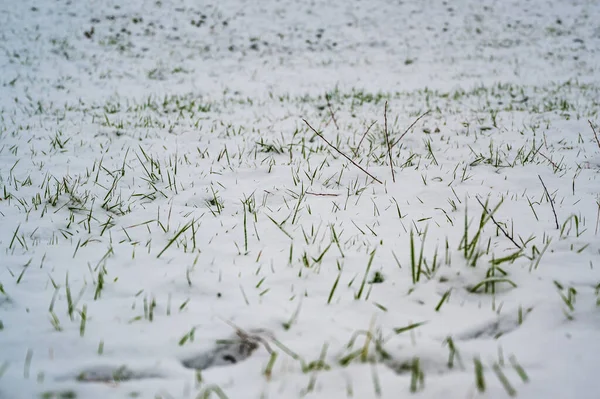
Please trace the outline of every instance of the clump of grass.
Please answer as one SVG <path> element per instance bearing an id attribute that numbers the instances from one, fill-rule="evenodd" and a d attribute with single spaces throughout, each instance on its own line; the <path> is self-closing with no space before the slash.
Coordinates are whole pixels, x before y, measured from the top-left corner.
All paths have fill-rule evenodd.
<path id="1" fill-rule="evenodd" d="M 414 357 L 411 366 L 411 377 L 410 392 L 415 393 L 419 391 L 424 389 L 425 383 L 425 376 L 424 372 L 421 367 L 419 357 Z"/>
<path id="2" fill-rule="evenodd" d="M 490 262 L 491 266 L 486 273 L 486 277 L 480 282 L 470 289 L 471 292 L 476 293 L 482 288 L 485 293 L 489 293 L 493 295 L 496 293 L 496 285 L 500 283 L 505 283 L 510 285 L 514 288 L 518 287 L 512 280 L 508 278 L 508 274 L 505 269 L 500 267 L 501 264 L 506 263 L 512 263 L 517 259 L 524 256 L 521 250 L 519 250 L 505 257 L 497 259 L 493 258 Z"/>
<path id="3" fill-rule="evenodd" d="M 503 201 L 500 201 L 492 210 L 488 210 L 488 199 L 483 205 L 482 203 L 483 210 L 479 219 L 476 232 L 473 236 L 469 236 L 469 228 L 470 223 L 468 219 L 468 208 L 465 203 L 464 231 L 458 249 L 462 252 L 464 257 L 467 261 L 467 264 L 473 267 L 477 265 L 478 260 L 484 253 L 484 251 L 478 249 L 478 246 L 482 237 L 484 227 L 499 208 Z"/>
<path id="4" fill-rule="evenodd" d="M 427 268 L 424 256 L 424 250 L 425 242 L 427 234 L 427 227 L 422 235 L 420 250 L 417 258 L 417 252 L 415 248 L 414 236 L 414 232 L 411 227 L 410 234 L 410 248 L 411 270 L 411 276 L 413 284 L 418 283 L 423 275 L 430 277 L 431 271 Z M 436 263 L 435 259 L 437 256 L 437 251 L 434 259 L 434 263 L 433 268 L 436 269 Z"/>
<path id="5" fill-rule="evenodd" d="M 566 307 L 563 312 L 569 321 L 574 319 L 575 306 L 577 293 L 578 293 L 576 289 L 572 287 L 565 288 L 562 284 L 557 281 L 553 281 L 558 290 L 558 292 Z"/>

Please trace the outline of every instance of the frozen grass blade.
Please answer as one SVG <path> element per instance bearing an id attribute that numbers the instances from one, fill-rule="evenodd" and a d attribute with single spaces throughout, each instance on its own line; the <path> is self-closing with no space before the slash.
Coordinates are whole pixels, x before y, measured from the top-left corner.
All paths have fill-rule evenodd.
<path id="1" fill-rule="evenodd" d="M 289 330 L 295 322 L 296 322 L 300 312 L 302 304 L 301 299 L 300 300 L 298 306 L 292 315 L 289 321 L 284 323 L 283 322 L 283 327 L 285 330 Z"/>
<path id="2" fill-rule="evenodd" d="M 419 391 L 424 389 L 424 373 L 420 366 L 420 358 L 416 357 L 412 359 L 411 368 L 411 377 L 410 392 L 415 393 Z"/>
<path id="3" fill-rule="evenodd" d="M 427 323 L 428 322 L 419 322 L 417 323 L 410 324 L 408 325 L 403 327 L 395 328 L 393 330 L 396 335 L 399 335 L 419 327 Z"/>
<path id="4" fill-rule="evenodd" d="M 69 285 L 68 276 L 68 272 L 66 275 L 65 282 L 65 286 L 66 296 L 68 308 L 68 314 L 71 320 L 73 320 L 73 316 L 74 306 L 72 298 L 71 291 Z"/>
<path id="5" fill-rule="evenodd" d="M 445 292 L 435 308 L 435 312 L 439 312 L 443 304 L 449 299 L 451 292 L 452 289 L 450 289 Z"/>
<path id="6" fill-rule="evenodd" d="M 160 252 L 157 256 L 157 258 L 160 258 L 165 251 L 186 231 L 190 228 L 195 221 L 193 220 L 189 222 L 180 229 L 175 235 Z"/>
<path id="7" fill-rule="evenodd" d="M 248 244 L 247 225 L 247 217 L 246 202 L 242 201 L 243 209 L 243 220 L 244 240 L 244 250 L 247 255 L 248 252 Z"/>
<path id="8" fill-rule="evenodd" d="M 495 284 L 502 283 L 506 283 L 510 285 L 514 288 L 518 287 L 517 286 L 513 281 L 507 278 L 501 277 L 490 277 L 483 280 L 470 289 L 469 291 L 476 294 L 481 287 L 490 285 L 492 288 L 492 290 L 494 290 Z"/>
<path id="9" fill-rule="evenodd" d="M 393 165 L 392 155 L 388 131 L 388 126 L 387 113 L 388 103 L 386 100 L 384 108 L 384 131 L 387 149 L 392 178 L 394 183 L 395 183 L 395 177 Z"/>
<path id="10" fill-rule="evenodd" d="M 85 333 L 86 324 L 87 316 L 87 306 L 85 305 L 84 304 L 82 310 L 80 313 L 81 320 L 80 325 L 80 336 L 83 337 Z"/>
<path id="11" fill-rule="evenodd" d="M 268 215 L 266 216 L 283 232 L 286 236 L 292 240 L 293 240 L 293 238 L 282 226 L 282 225 L 285 221 L 280 224 L 276 222 L 273 218 Z M 291 256 L 291 252 L 292 250 L 290 248 L 290 258 Z"/>
<path id="12" fill-rule="evenodd" d="M 412 227 L 410 233 L 410 249 L 411 267 L 411 271 L 412 283 L 415 284 L 419 282 L 421 278 L 422 274 L 429 276 L 429 270 L 423 270 L 425 266 L 424 251 L 424 247 L 428 229 L 428 225 L 422 235 L 420 250 L 417 260 L 414 239 L 414 233 Z"/>
<path id="13" fill-rule="evenodd" d="M 104 277 L 106 273 L 105 272 L 104 268 L 100 268 L 98 272 L 98 274 L 96 284 L 96 289 L 94 295 L 94 299 L 95 301 L 99 299 L 100 299 L 102 291 L 104 287 Z"/>
<path id="14" fill-rule="evenodd" d="M 515 356 L 511 355 L 509 358 L 509 360 L 512 366 L 519 376 L 524 383 L 525 383 L 529 382 L 529 378 L 527 374 L 523 368 L 518 362 Z"/>
<path id="15" fill-rule="evenodd" d="M 460 355 L 460 354 L 452 338 L 453 337 L 448 336 L 444 342 L 444 343 L 448 345 L 449 351 L 447 366 L 449 369 L 453 369 L 455 358 L 461 368 L 464 368 Z"/>
<path id="16" fill-rule="evenodd" d="M 371 364 L 372 377 L 374 388 L 375 396 L 377 397 L 381 397 L 382 393 L 381 385 L 376 366 L 376 362 L 375 362 Z"/>
<path id="17" fill-rule="evenodd" d="M 498 364 L 494 364 L 492 368 L 505 390 L 509 397 L 515 397 L 517 393 L 508 380 L 508 379 Z"/>
<path id="18" fill-rule="evenodd" d="M 24 370 L 23 374 L 25 379 L 29 379 L 30 373 L 31 363 L 33 355 L 33 351 L 30 349 L 28 349 L 26 355 L 24 363 Z"/>
<path id="19" fill-rule="evenodd" d="M 358 292 L 355 296 L 355 300 L 360 300 L 362 296 L 364 288 L 366 284 L 370 270 L 376 251 L 377 250 L 373 250 L 370 255 L 369 261 L 368 261 L 364 275 Z M 332 295 L 331 293 L 330 296 Z"/>
<path id="20" fill-rule="evenodd" d="M 530 271 L 533 270 L 537 270 L 543 256 L 550 245 L 552 241 L 550 238 L 545 245 L 541 252 L 540 252 L 534 257 L 534 261 L 530 267 Z"/>
<path id="21" fill-rule="evenodd" d="M 473 357 L 475 376 L 475 381 L 477 389 L 480 393 L 484 393 L 486 389 L 485 379 L 484 376 L 484 369 L 480 359 L 476 357 L 474 359 Z"/>
<path id="22" fill-rule="evenodd" d="M 191 342 L 195 341 L 194 340 L 196 327 L 192 327 L 191 330 L 184 335 L 183 335 L 181 339 L 179 340 L 178 345 L 181 346 L 185 345 L 188 341 Z"/>
<path id="23" fill-rule="evenodd" d="M 540 180 L 543 187 L 546 195 L 551 205 L 555 221 L 556 229 L 560 229 L 556 212 L 554 204 L 554 202 L 547 189 L 547 188 L 540 175 L 538 175 L 539 180 Z"/>
<path id="24" fill-rule="evenodd" d="M 273 368 L 278 356 L 278 353 L 273 351 L 270 356 L 269 360 L 265 369 L 263 373 L 264 374 L 266 379 L 269 380 L 271 379 L 272 373 Z"/>
<path id="25" fill-rule="evenodd" d="M 50 321 L 55 331 L 59 332 L 63 330 L 60 324 L 60 322 L 56 314 L 51 310 L 49 311 L 50 315 Z"/>

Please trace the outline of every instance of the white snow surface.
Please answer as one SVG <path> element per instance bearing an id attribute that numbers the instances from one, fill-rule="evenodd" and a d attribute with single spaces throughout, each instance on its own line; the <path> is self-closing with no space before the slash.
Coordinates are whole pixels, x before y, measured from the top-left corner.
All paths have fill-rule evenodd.
<path id="1" fill-rule="evenodd" d="M 600 134 L 600 2 L 593 0 L 323 1 L 260 0 L 7 1 L 0 3 L 0 398 L 394 398 L 413 395 L 424 398 L 599 398 L 600 336 L 600 148 L 592 127 Z"/>

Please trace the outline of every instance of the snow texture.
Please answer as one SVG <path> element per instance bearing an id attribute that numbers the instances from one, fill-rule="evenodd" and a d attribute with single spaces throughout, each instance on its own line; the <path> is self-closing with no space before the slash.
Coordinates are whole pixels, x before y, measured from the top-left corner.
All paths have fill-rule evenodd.
<path id="1" fill-rule="evenodd" d="M 600 380 L 596 377 L 600 347 L 600 3 L 595 0 L 324 1 L 260 0 L 9 1 L 0 4 L 0 399 L 59 398 L 394 398 L 415 395 L 422 398 L 599 398 Z"/>

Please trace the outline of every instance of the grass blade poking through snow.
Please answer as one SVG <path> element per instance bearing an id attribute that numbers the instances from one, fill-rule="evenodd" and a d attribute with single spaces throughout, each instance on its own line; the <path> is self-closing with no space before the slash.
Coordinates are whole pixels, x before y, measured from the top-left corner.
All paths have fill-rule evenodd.
<path id="1" fill-rule="evenodd" d="M 160 257 L 182 234 L 190 228 L 195 221 L 196 220 L 191 220 L 193 221 L 189 222 L 180 229 L 175 235 L 167 244 L 163 249 L 157 256 L 157 258 L 161 258 Z"/>
<path id="2" fill-rule="evenodd" d="M 459 352 L 456 346 L 452 337 L 448 336 L 444 342 L 444 343 L 448 345 L 449 353 L 449 355 L 447 365 L 448 368 L 451 369 L 454 367 L 454 360 L 456 359 L 457 362 L 461 369 L 465 369 Z"/>
<path id="3" fill-rule="evenodd" d="M 435 308 L 435 312 L 439 312 L 441 308 L 445 301 L 447 301 L 450 296 L 451 292 L 452 289 L 448 289 L 443 295 L 442 297 Z"/>
<path id="4" fill-rule="evenodd" d="M 327 303 L 328 304 L 330 304 L 336 289 L 341 276 L 341 272 L 340 272 L 337 277 L 333 285 L 328 298 Z"/>
<path id="5" fill-rule="evenodd" d="M 410 324 L 404 327 L 394 328 L 393 330 L 396 335 L 398 335 L 414 329 L 419 327 L 427 323 L 428 322 L 420 322 L 416 323 Z"/>
<path id="6" fill-rule="evenodd" d="M 508 380 L 508 379 L 498 364 L 494 364 L 493 367 L 492 367 L 496 375 L 503 386 L 508 395 L 508 396 L 512 397 L 516 396 L 517 393 Z"/>
<path id="7" fill-rule="evenodd" d="M 488 277 L 483 280 L 477 284 L 473 287 L 469 289 L 470 292 L 475 293 L 483 286 L 491 286 L 492 290 L 496 289 L 495 288 L 495 284 L 500 283 L 505 283 L 509 284 L 514 288 L 518 287 L 517 286 L 513 281 L 507 278 L 501 277 Z"/>
<path id="8" fill-rule="evenodd" d="M 278 353 L 273 351 L 270 356 L 269 360 L 263 374 L 264 374 L 266 379 L 269 381 L 272 375 L 272 371 L 276 360 L 278 356 Z"/>
<path id="9" fill-rule="evenodd" d="M 83 337 L 85 333 L 85 330 L 87 318 L 87 306 L 85 305 L 84 304 L 82 310 L 80 313 L 81 320 L 80 327 L 80 336 Z"/>
<path id="10" fill-rule="evenodd" d="M 389 139 L 388 128 L 387 113 L 388 103 L 386 100 L 385 104 L 384 113 L 384 131 L 386 143 L 388 154 L 391 172 L 393 182 L 395 183 L 395 176 L 394 172 L 392 156 L 391 147 Z"/>
<path id="11" fill-rule="evenodd" d="M 424 389 L 424 373 L 420 366 L 420 360 L 418 357 L 414 357 L 411 366 L 411 377 L 410 392 L 415 393 L 420 390 Z"/>
<path id="12" fill-rule="evenodd" d="M 509 358 L 509 360 L 512 366 L 520 377 L 523 382 L 525 383 L 529 382 L 529 378 L 527 374 L 523 368 L 517 361 L 516 357 L 512 354 Z"/>
<path id="13" fill-rule="evenodd" d="M 411 273 L 413 285 L 419 282 L 423 273 L 424 259 L 424 249 L 425 241 L 427 234 L 428 227 L 426 227 L 424 233 L 423 231 L 419 256 L 417 261 L 416 256 L 414 241 L 414 233 L 411 227 L 410 236 L 410 245 L 411 267 Z M 427 274 L 430 271 L 426 270 Z"/>
<path id="14" fill-rule="evenodd" d="M 485 383 L 484 372 L 483 366 L 480 359 L 476 357 L 473 359 L 474 363 L 475 377 L 476 386 L 479 392 L 481 393 L 485 392 L 486 387 Z"/>
<path id="15" fill-rule="evenodd" d="M 371 253 L 365 272 L 361 285 L 358 292 L 355 297 L 356 300 L 359 300 L 361 298 L 369 273 L 375 255 L 376 249 L 371 252 Z"/>
<path id="16" fill-rule="evenodd" d="M 280 224 L 276 222 L 273 218 L 268 215 L 267 216 L 282 232 L 292 240 L 293 240 L 293 238 L 282 226 L 285 221 Z M 291 256 L 291 251 L 290 253 L 290 258 Z"/>

